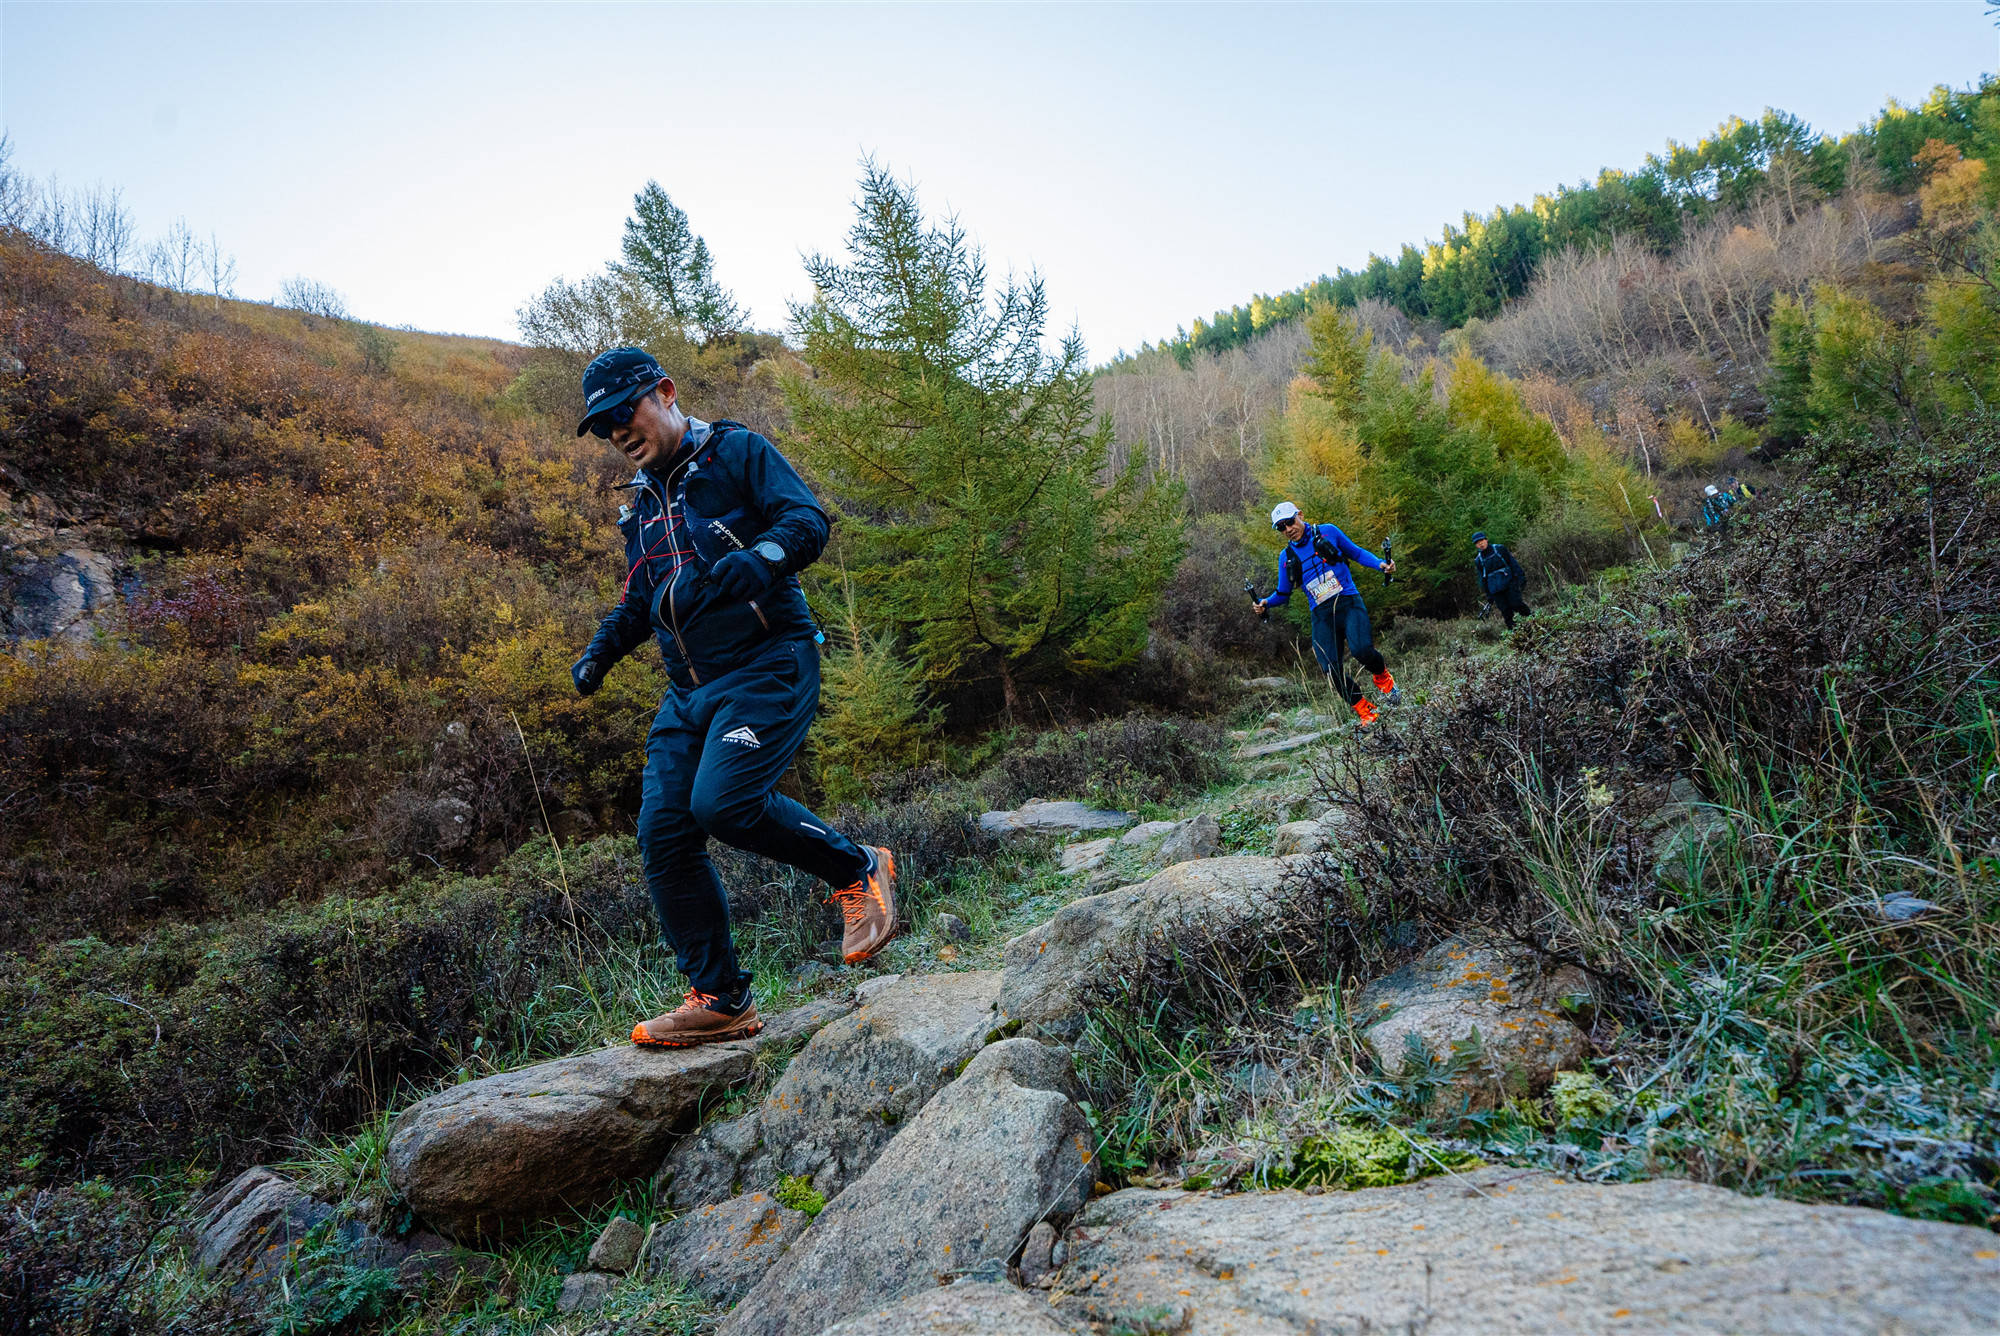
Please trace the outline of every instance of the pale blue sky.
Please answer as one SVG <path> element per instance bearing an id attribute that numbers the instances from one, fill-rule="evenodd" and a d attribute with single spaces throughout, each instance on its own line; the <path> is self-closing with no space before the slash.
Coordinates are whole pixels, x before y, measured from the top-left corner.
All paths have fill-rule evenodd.
<path id="1" fill-rule="evenodd" d="M 1996 66 L 1996 33 L 1979 0 L 1900 3 L 1216 6 L 0 5 L 0 116 L 26 171 L 119 186 L 146 234 L 182 215 L 238 254 L 241 295 L 268 298 L 293 273 L 340 288 L 355 315 L 389 324 L 514 337 L 513 311 L 555 275 L 584 276 L 614 254 L 632 192 L 657 177 L 710 243 L 720 276 L 770 329 L 804 288 L 800 252 L 840 245 L 863 153 L 916 180 L 927 208 L 958 211 L 998 269 L 1040 267 L 1059 322 L 1077 321 L 1097 358 L 1165 334 L 1196 316 L 1436 233 L 1442 222 L 1571 182 L 1773 105 L 1834 131 L 1851 130 L 1891 96 L 1913 102 L 1939 81 L 1961 86 Z"/>

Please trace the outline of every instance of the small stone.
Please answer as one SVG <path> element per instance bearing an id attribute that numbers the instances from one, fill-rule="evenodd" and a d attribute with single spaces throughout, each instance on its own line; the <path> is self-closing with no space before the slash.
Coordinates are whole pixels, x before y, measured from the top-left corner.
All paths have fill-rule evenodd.
<path id="1" fill-rule="evenodd" d="M 1154 855 L 1155 863 L 1165 866 L 1213 857 L 1221 853 L 1221 826 L 1215 816 L 1201 814 L 1181 822 L 1163 841 Z"/>
<path id="2" fill-rule="evenodd" d="M 607 1303 L 616 1284 L 616 1277 L 599 1272 L 587 1271 L 572 1274 L 564 1278 L 556 1306 L 559 1313 L 566 1314 L 593 1311 Z"/>
<path id="3" fill-rule="evenodd" d="M 591 1249 L 586 1264 L 590 1270 L 620 1274 L 628 1272 L 636 1262 L 645 1233 L 637 1223 L 625 1217 L 617 1217 L 608 1224 Z"/>
<path id="4" fill-rule="evenodd" d="M 792 981 L 795 987 L 804 990 L 809 990 L 822 984 L 835 975 L 837 971 L 821 960 L 807 960 L 800 965 L 792 972 Z"/>
<path id="5" fill-rule="evenodd" d="M 1157 840 L 1173 832 L 1178 826 L 1179 822 L 1167 821 L 1152 821 L 1141 824 L 1126 832 L 1119 840 L 1120 845 L 1133 846 Z"/>
<path id="6" fill-rule="evenodd" d="M 1028 1286 L 1038 1286 L 1055 1271 L 1051 1256 L 1057 1243 L 1057 1235 L 1053 1226 L 1045 1220 L 1037 1223 L 1030 1231 L 1024 1244 L 1020 1262 L 1020 1270 L 1023 1283 Z"/>
<path id="7" fill-rule="evenodd" d="M 1059 1237 L 1054 1243 L 1051 1250 L 1050 1261 L 1052 1268 L 1060 1269 L 1066 1261 L 1068 1250 L 1067 1242 Z"/>
<path id="8" fill-rule="evenodd" d="M 1093 870 L 1101 865 L 1108 857 L 1116 842 L 1111 836 L 1068 846 L 1062 850 L 1060 858 L 1060 870 L 1066 874 Z"/>
<path id="9" fill-rule="evenodd" d="M 935 929 L 938 935 L 947 939 L 960 942 L 969 941 L 972 935 L 969 925 L 959 917 L 948 912 L 942 912 L 935 917 Z"/>
<path id="10" fill-rule="evenodd" d="M 1240 688 L 1248 691 L 1275 692 L 1288 689 L 1291 685 L 1288 679 L 1275 676 L 1268 676 L 1251 679 L 1239 679 Z"/>

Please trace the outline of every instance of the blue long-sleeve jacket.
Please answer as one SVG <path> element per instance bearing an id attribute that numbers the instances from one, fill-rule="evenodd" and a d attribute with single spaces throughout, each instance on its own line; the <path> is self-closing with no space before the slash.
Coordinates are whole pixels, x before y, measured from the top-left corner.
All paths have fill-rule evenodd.
<path id="1" fill-rule="evenodd" d="M 795 573 L 819 557 L 830 535 L 830 518 L 789 462 L 768 439 L 735 422 L 702 423 L 692 419 L 681 451 L 657 478 L 642 468 L 630 484 L 635 500 L 621 520 L 627 572 L 621 601 L 603 620 L 585 655 L 608 668 L 654 634 L 673 682 L 684 688 L 698 685 L 744 663 L 771 640 L 817 635 Z M 751 600 L 731 601 L 707 580 L 708 570 L 724 555 L 765 541 L 773 542 L 785 552 L 775 583 Z"/>
<path id="2" fill-rule="evenodd" d="M 1303 584 L 1314 607 L 1342 593 L 1353 595 L 1360 593 L 1348 562 L 1357 561 L 1371 569 L 1380 570 L 1384 564 L 1382 559 L 1358 545 L 1333 523 L 1311 526 L 1300 541 L 1289 544 L 1280 559 L 1278 582 L 1275 590 L 1261 602 L 1267 607 L 1287 603 L 1294 588 Z M 1317 549 L 1323 544 L 1336 559 L 1329 563 Z M 1293 582 L 1292 569 L 1295 561 L 1301 573 L 1299 581 Z M 1330 573 L 1335 584 L 1325 585 L 1318 583 Z"/>

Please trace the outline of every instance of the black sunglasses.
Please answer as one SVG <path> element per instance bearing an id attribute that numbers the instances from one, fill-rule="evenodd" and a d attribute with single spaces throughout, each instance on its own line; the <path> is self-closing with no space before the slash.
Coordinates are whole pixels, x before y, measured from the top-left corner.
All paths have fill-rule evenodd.
<path id="1" fill-rule="evenodd" d="M 650 388 L 646 393 L 638 396 L 624 404 L 605 411 L 593 417 L 590 423 L 591 434 L 601 440 L 609 441 L 613 427 L 629 425 L 635 415 L 638 407 L 654 391 Z"/>

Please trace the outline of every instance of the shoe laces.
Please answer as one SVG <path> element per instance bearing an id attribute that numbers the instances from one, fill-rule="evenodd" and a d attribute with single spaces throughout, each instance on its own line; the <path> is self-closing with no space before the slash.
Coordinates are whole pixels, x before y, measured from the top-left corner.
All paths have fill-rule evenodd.
<path id="1" fill-rule="evenodd" d="M 870 906 L 877 899 L 871 894 L 866 878 L 851 885 L 834 890 L 831 894 L 831 900 L 839 906 L 846 922 L 850 925 L 860 923 L 867 917 Z"/>
<path id="2" fill-rule="evenodd" d="M 717 996 L 705 993 L 691 987 L 686 992 L 682 1003 L 675 1012 L 694 1010 L 711 1009 L 713 1004 L 719 1000 Z"/>

